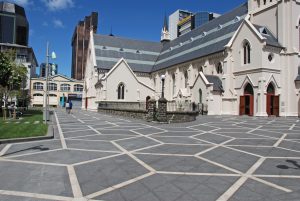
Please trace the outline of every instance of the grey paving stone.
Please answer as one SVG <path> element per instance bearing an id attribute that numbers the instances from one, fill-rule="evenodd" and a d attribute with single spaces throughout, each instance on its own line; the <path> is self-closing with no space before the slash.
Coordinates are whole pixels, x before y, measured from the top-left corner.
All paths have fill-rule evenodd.
<path id="1" fill-rule="evenodd" d="M 262 177 L 258 177 L 260 178 L 267 181 L 289 189 L 293 191 L 293 192 L 297 192 L 297 190 L 299 194 L 300 192 L 300 179 L 298 178 L 278 178 Z M 299 197 L 300 199 L 300 196 Z"/>
<path id="2" fill-rule="evenodd" d="M 23 156 L 14 158 L 16 160 L 33 161 L 49 163 L 68 164 L 72 164 L 91 160 L 108 156 L 113 155 L 114 155 L 114 153 L 96 152 L 88 151 L 68 150 L 61 150 L 57 151 L 43 153 L 40 153 L 32 155 Z"/>
<path id="3" fill-rule="evenodd" d="M 282 137 L 283 134 L 286 134 L 281 132 L 276 132 L 268 130 L 256 130 L 250 133 L 252 134 L 256 134 L 267 137 L 278 138 L 278 139 Z"/>
<path id="4" fill-rule="evenodd" d="M 299 130 L 299 134 L 289 134 L 284 138 L 287 139 L 295 139 L 300 140 L 300 132 Z"/>
<path id="5" fill-rule="evenodd" d="M 166 143 L 170 143 L 187 144 L 210 144 L 199 140 L 188 137 L 167 137 L 159 136 L 155 135 L 157 136 L 151 136 L 154 138 L 162 142 Z"/>
<path id="6" fill-rule="evenodd" d="M 300 151 L 300 142 L 294 142 L 283 140 L 285 141 L 282 141 L 279 145 L 279 147 L 290 149 L 296 151 Z"/>
<path id="7" fill-rule="evenodd" d="M 40 199 L 28 197 L 15 196 L 7 195 L 0 195 L 0 200 L 3 201 L 54 201 L 56 200 L 44 199 Z"/>
<path id="8" fill-rule="evenodd" d="M 217 127 L 207 126 L 203 125 L 199 125 L 197 126 L 192 126 L 193 129 L 195 129 L 203 131 L 211 131 L 219 128 Z"/>
<path id="9" fill-rule="evenodd" d="M 279 140 L 265 139 L 236 139 L 226 144 L 227 145 L 246 145 L 267 146 L 272 146 Z"/>
<path id="10" fill-rule="evenodd" d="M 95 129 L 97 130 L 102 134 L 107 134 L 114 135 L 112 134 L 125 135 L 139 135 L 137 134 L 136 134 L 133 132 L 129 130 L 115 129 Z"/>
<path id="11" fill-rule="evenodd" d="M 285 193 L 284 192 L 278 189 L 273 188 L 259 182 L 258 182 L 248 179 L 244 185 L 237 191 L 229 201 L 283 201 L 285 200 L 281 200 L 278 196 L 280 196 Z"/>
<path id="12" fill-rule="evenodd" d="M 210 145 L 177 145 L 166 144 L 143 150 L 141 151 L 144 153 L 154 153 L 171 154 L 180 154 L 193 155 L 198 153 L 211 147 Z"/>
<path id="13" fill-rule="evenodd" d="M 240 138 L 246 139 L 259 138 L 264 138 L 269 139 L 269 137 L 267 136 L 261 136 L 255 135 L 248 133 L 221 133 L 215 132 L 213 133 L 219 134 L 230 137 L 237 138 L 237 139 Z"/>
<path id="14" fill-rule="evenodd" d="M 119 140 L 132 137 L 136 137 L 136 135 L 121 135 L 115 134 L 111 135 L 106 134 L 104 135 L 89 136 L 76 138 L 77 139 L 94 140 L 97 141 L 97 140 L 104 141 L 110 141 Z"/>
<path id="15" fill-rule="evenodd" d="M 282 149 L 280 147 L 274 148 L 276 147 L 250 147 L 238 146 L 234 146 L 235 149 L 237 149 L 251 153 L 266 157 L 300 157 L 300 152 L 296 152 Z"/>
<path id="16" fill-rule="evenodd" d="M 51 150 L 57 149 L 61 149 L 62 148 L 60 140 L 48 140 L 50 141 L 45 141 L 33 142 L 17 144 L 13 144 L 9 150 L 7 151 L 3 157 L 13 156 L 18 155 L 41 152 Z"/>
<path id="17" fill-rule="evenodd" d="M 159 143 L 151 139 L 144 137 L 140 137 L 136 138 L 118 141 L 117 144 L 118 144 L 127 150 L 131 151 L 134 150 L 143 148 L 155 145 L 158 145 Z"/>
<path id="18" fill-rule="evenodd" d="M 247 172 L 249 168 L 255 164 L 259 158 L 251 155 L 240 152 L 225 148 L 221 147 L 220 147 L 205 153 L 200 156 L 210 160 L 232 168 L 238 170 L 242 172 Z"/>
<path id="19" fill-rule="evenodd" d="M 207 134 L 202 134 L 194 137 L 200 140 L 202 140 L 217 144 L 220 144 L 233 138 L 224 136 L 220 135 L 217 135 L 209 133 L 205 133 Z"/>
<path id="20" fill-rule="evenodd" d="M 86 130 L 67 132 L 68 133 L 64 132 L 63 135 L 66 137 L 64 138 L 69 138 L 78 137 L 92 135 L 96 135 L 100 134 L 92 130 L 86 129 Z"/>
<path id="21" fill-rule="evenodd" d="M 17 191 L 44 194 L 54 195 L 61 196 L 73 197 L 72 188 L 71 190 L 70 182 L 67 169 L 64 167 L 49 166 L 43 165 L 19 163 L 0 161 L 0 176 L 1 180 L 6 182 L 0 182 L 0 189 L 3 190 Z"/>
<path id="22" fill-rule="evenodd" d="M 75 169 L 78 179 L 81 188 L 84 195 L 88 195 L 95 192 L 105 189 L 112 186 L 126 181 L 148 173 L 149 171 L 128 156 L 120 156 L 112 158 L 103 160 L 82 165 L 76 166 Z"/>
<path id="23" fill-rule="evenodd" d="M 222 128 L 217 131 L 219 133 L 245 133 L 250 131 L 253 129 L 247 128 Z"/>
<path id="24" fill-rule="evenodd" d="M 293 175 L 300 176 L 300 159 L 266 159 L 262 165 L 256 170 L 254 174 L 269 175 Z"/>
<path id="25" fill-rule="evenodd" d="M 80 149 L 93 150 L 111 151 L 115 151 L 119 152 L 121 151 L 110 142 L 100 141 L 82 141 L 81 139 L 77 139 L 75 140 L 66 140 L 67 147 L 70 148 Z"/>
<path id="26" fill-rule="evenodd" d="M 141 134 L 146 135 L 160 132 L 164 132 L 164 130 L 156 128 L 150 127 L 146 127 L 148 128 L 139 129 L 135 131 Z"/>
<path id="27" fill-rule="evenodd" d="M 206 162 L 197 158 L 193 157 L 173 156 L 164 156 L 142 155 L 136 155 L 138 158 L 158 171 L 178 172 L 182 172 L 203 173 L 233 173 L 233 172 Z"/>
<path id="28" fill-rule="evenodd" d="M 139 181 L 117 190 L 113 191 L 101 196 L 97 197 L 96 199 L 111 201 L 176 201 L 215 201 L 218 196 L 236 180 L 236 178 L 232 178 L 225 180 L 219 177 L 217 178 L 213 177 L 199 176 L 179 176 L 161 175 L 157 174 Z M 186 185 L 190 186 L 189 190 L 186 189 Z M 223 185 L 217 185 L 221 183 Z"/>
<path id="29" fill-rule="evenodd" d="M 182 137 L 188 137 L 192 136 L 203 133 L 200 131 L 191 131 L 187 132 L 183 131 L 178 132 L 172 131 L 168 131 L 166 132 L 152 135 L 155 136 L 167 136 Z"/>

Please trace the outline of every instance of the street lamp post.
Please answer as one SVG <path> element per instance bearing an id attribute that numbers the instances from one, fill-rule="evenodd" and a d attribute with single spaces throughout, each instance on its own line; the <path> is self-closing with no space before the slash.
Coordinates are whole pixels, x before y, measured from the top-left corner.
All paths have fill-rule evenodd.
<path id="1" fill-rule="evenodd" d="M 49 103 L 48 88 L 48 83 L 49 79 L 48 78 L 49 74 L 48 70 L 49 72 L 49 62 L 50 58 L 49 51 L 49 42 L 47 42 L 46 57 L 46 70 L 45 68 L 46 72 L 45 74 L 46 80 L 46 87 L 44 95 L 44 113 L 43 115 L 44 119 L 44 123 L 47 124 L 48 119 L 49 121 L 49 116 L 48 107 Z M 55 52 L 52 52 L 51 57 L 52 59 L 56 59 L 56 55 Z"/>
<path id="2" fill-rule="evenodd" d="M 161 75 L 162 87 L 162 91 L 161 98 L 164 98 L 164 85 L 165 79 L 165 75 Z"/>

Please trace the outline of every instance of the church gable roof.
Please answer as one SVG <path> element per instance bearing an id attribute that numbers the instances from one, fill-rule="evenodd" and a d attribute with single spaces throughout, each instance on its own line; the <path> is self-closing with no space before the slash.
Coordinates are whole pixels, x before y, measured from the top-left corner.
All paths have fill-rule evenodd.
<path id="1" fill-rule="evenodd" d="M 94 43 L 96 56 L 97 66 L 103 69 L 110 69 L 122 58 L 126 59 L 126 62 L 129 64 L 133 71 L 140 72 L 151 72 L 152 68 L 154 64 L 157 59 L 157 57 L 160 53 L 162 46 L 162 44 L 158 42 L 152 42 L 135 40 L 124 38 L 94 34 Z"/>
<path id="2" fill-rule="evenodd" d="M 161 70 L 170 66 L 185 62 L 194 59 L 205 56 L 225 50 L 225 46 L 230 40 L 242 22 L 248 11 L 248 7 L 247 4 L 244 4 L 239 7 L 195 29 L 183 35 L 168 43 L 165 43 L 156 63 L 154 67 L 153 66 L 153 71 Z"/>
<path id="3" fill-rule="evenodd" d="M 117 37 L 107 36 L 95 34 L 94 38 L 97 67 L 103 69 L 110 69 L 122 58 L 124 58 L 134 72 L 144 72 L 148 73 L 160 70 L 174 65 L 222 51 L 223 51 L 242 22 L 248 11 L 247 2 L 239 7 L 207 23 L 172 41 L 163 43 L 157 42 L 151 42 L 135 40 Z"/>
<path id="4" fill-rule="evenodd" d="M 265 38 L 266 38 L 266 44 L 271 46 L 278 47 L 282 47 L 282 46 L 278 41 L 277 39 L 270 30 L 266 27 L 253 24 L 254 26 L 261 35 Z"/>

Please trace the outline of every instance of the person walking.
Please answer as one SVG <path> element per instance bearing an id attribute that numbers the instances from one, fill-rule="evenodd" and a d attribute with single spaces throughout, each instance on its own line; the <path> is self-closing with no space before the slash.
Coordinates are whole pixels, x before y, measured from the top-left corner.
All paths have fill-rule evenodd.
<path id="1" fill-rule="evenodd" d="M 66 109 L 66 113 L 69 113 L 69 104 L 68 100 L 65 104 Z"/>
<path id="2" fill-rule="evenodd" d="M 73 112 L 72 111 L 73 104 L 71 100 L 69 102 L 69 114 Z"/>

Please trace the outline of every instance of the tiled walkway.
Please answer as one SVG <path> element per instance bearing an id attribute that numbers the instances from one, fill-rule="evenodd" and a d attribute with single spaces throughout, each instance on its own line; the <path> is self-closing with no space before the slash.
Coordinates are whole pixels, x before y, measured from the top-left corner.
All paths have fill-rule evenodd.
<path id="1" fill-rule="evenodd" d="M 275 118 L 223 117 L 199 117 L 197 121 L 189 123 L 165 125 L 157 124 L 150 124 L 140 121 L 95 113 L 82 111 L 70 115 L 58 110 L 55 116 L 59 123 L 55 140 L 12 144 L 0 147 L 0 201 L 66 201 L 77 200 L 132 201 L 300 201 L 300 123 L 298 118 Z"/>

